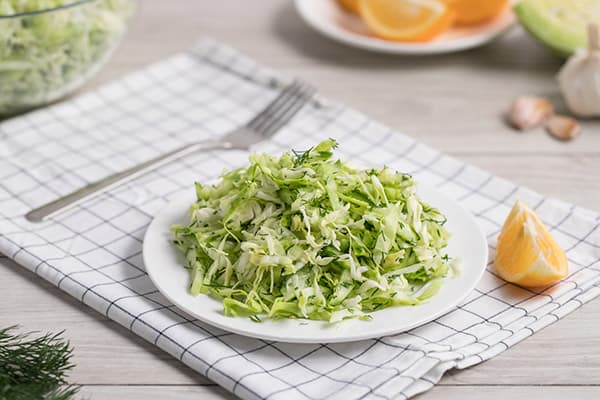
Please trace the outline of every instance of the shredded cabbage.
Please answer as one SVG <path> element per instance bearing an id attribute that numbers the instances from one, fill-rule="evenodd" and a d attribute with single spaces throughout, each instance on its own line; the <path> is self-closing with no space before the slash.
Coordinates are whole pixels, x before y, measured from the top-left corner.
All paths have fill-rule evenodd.
<path id="1" fill-rule="evenodd" d="M 55 8 L 79 2 L 72 0 L 0 0 L 0 115 L 7 115 L 57 99 L 78 86 L 100 67 L 117 44 L 125 30 L 127 17 L 132 13 L 133 0 L 92 0 L 60 9 Z M 33 14 L 19 15 L 25 13 Z"/>
<path id="2" fill-rule="evenodd" d="M 451 260 L 444 252 L 449 234 L 444 227 L 445 217 L 436 209 L 417 198 L 415 184 L 411 176 L 386 168 L 358 169 L 332 157 L 336 142 L 331 138 L 304 152 L 289 151 L 276 158 L 263 153 L 252 155 L 248 166 L 224 173 L 217 185 L 196 184 L 197 201 L 190 208 L 191 221 L 187 226 L 173 226 L 174 242 L 185 256 L 191 279 L 191 295 L 207 294 L 222 300 L 225 315 L 249 317 L 258 321 L 261 317 L 280 318 L 302 318 L 335 322 L 350 318 L 369 319 L 368 313 L 396 305 L 416 305 L 436 294 L 446 276 L 452 272 Z"/>

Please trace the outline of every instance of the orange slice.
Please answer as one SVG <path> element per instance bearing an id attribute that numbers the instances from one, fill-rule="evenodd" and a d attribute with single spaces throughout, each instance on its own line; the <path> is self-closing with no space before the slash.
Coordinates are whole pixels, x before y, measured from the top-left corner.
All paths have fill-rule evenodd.
<path id="1" fill-rule="evenodd" d="M 565 253 L 555 240 L 534 211 L 522 202 L 517 201 L 506 220 L 498 239 L 497 249 L 494 263 L 495 269 L 499 276 L 508 281 L 523 286 L 545 286 L 553 283 L 565 277 L 568 272 L 568 261 Z"/>
<path id="2" fill-rule="evenodd" d="M 453 13 L 443 2 L 436 0 L 359 0 L 359 12 L 365 22 L 376 35 L 387 40 L 419 42 L 429 41 L 450 28 L 454 18 Z"/>
<path id="3" fill-rule="evenodd" d="M 508 5 L 508 0 L 443 0 L 456 14 L 456 23 L 460 25 L 470 25 L 477 24 L 488 21 L 499 15 L 502 10 Z"/>
<path id="4" fill-rule="evenodd" d="M 338 3 L 340 3 L 344 9 L 353 13 L 358 14 L 359 12 L 359 1 L 361 0 L 338 0 Z"/>

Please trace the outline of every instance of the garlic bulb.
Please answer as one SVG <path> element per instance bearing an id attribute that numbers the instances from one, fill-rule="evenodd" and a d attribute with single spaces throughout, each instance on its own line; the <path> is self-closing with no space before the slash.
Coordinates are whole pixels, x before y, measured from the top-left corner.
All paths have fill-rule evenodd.
<path id="1" fill-rule="evenodd" d="M 581 49 L 573 56 L 568 61 L 559 74 L 558 78 L 563 96 L 570 110 L 575 114 L 584 117 L 600 117 L 600 41 L 597 24 L 591 24 L 589 28 L 589 44 L 588 49 Z"/>

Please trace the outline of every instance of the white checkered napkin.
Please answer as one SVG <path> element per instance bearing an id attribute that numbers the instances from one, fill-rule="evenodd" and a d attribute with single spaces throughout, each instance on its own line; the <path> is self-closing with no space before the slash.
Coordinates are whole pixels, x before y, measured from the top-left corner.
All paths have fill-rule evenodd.
<path id="1" fill-rule="evenodd" d="M 314 399 L 407 398 L 434 385 L 449 368 L 463 368 L 489 359 L 600 294 L 600 215 L 542 196 L 435 151 L 342 106 L 312 103 L 272 140 L 256 149 L 277 153 L 289 148 L 304 149 L 329 136 L 340 141 L 343 155 L 372 164 L 386 164 L 412 174 L 458 200 L 474 213 L 488 236 L 492 257 L 497 233 L 513 202 L 518 198 L 533 206 L 568 253 L 571 275 L 563 282 L 542 290 L 523 289 L 501 281 L 489 267 L 477 289 L 458 308 L 431 323 L 396 336 L 345 344 L 302 345 L 267 342 L 227 333 L 189 318 L 160 295 L 147 278 L 141 259 L 142 236 L 149 221 L 173 194 L 190 187 L 194 180 L 204 181 L 216 177 L 222 170 L 243 164 L 248 154 L 241 152 L 217 152 L 196 154 L 162 168 L 44 224 L 30 224 L 22 217 L 27 211 L 93 181 L 188 142 L 219 136 L 249 119 L 276 95 L 276 75 L 222 45 L 208 44 L 195 51 L 173 57 L 81 97 L 0 124 L 0 251 L 105 315 L 132 330 L 244 399 Z"/>

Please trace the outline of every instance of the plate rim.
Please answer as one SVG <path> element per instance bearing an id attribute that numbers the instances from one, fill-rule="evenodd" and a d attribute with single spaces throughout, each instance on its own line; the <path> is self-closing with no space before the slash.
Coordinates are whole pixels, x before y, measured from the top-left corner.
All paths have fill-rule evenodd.
<path id="1" fill-rule="evenodd" d="M 507 32 L 516 25 L 516 18 L 514 15 L 509 22 L 497 29 L 485 34 L 476 35 L 459 39 L 441 44 L 433 42 L 423 44 L 394 42 L 372 37 L 357 34 L 348 30 L 338 29 L 332 25 L 323 25 L 316 22 L 312 15 L 308 10 L 310 1 L 302 0 L 294 0 L 294 4 L 296 11 L 300 16 L 302 20 L 314 30 L 331 39 L 348 46 L 374 52 L 399 55 L 418 56 L 453 53 L 463 51 L 482 46 L 486 44 Z M 333 3 L 336 0 L 325 0 Z"/>
<path id="2" fill-rule="evenodd" d="M 389 329 L 385 332 L 367 332 L 350 336 L 341 336 L 332 338 L 323 336 L 319 338 L 285 338 L 269 332 L 265 332 L 258 334 L 233 326 L 221 323 L 206 317 L 177 300 L 169 291 L 163 289 L 161 283 L 154 274 L 155 270 L 149 267 L 148 258 L 150 253 L 147 249 L 151 244 L 149 237 L 155 233 L 154 225 L 160 223 L 163 216 L 167 215 L 170 207 L 185 200 L 190 204 L 190 198 L 193 198 L 193 190 L 189 189 L 177 193 L 171 199 L 153 218 L 145 231 L 142 247 L 142 258 L 146 272 L 155 288 L 177 308 L 190 316 L 199 320 L 204 323 L 222 330 L 243 336 L 258 339 L 286 343 L 314 344 L 319 343 L 347 343 L 396 335 L 426 324 L 450 312 L 467 297 L 477 286 L 486 270 L 489 254 L 487 239 L 472 213 L 462 206 L 459 202 L 430 185 L 416 181 L 418 194 L 419 187 L 424 187 L 449 200 L 468 218 L 477 231 L 477 237 L 483 241 L 483 252 L 480 267 L 476 277 L 472 280 L 469 287 L 447 305 L 411 324 L 405 325 L 398 329 Z M 209 184 L 217 180 L 209 180 Z M 390 306 L 387 310 L 395 308 Z M 295 321 L 302 321 L 300 318 Z M 322 321 L 313 321 L 317 323 Z"/>

